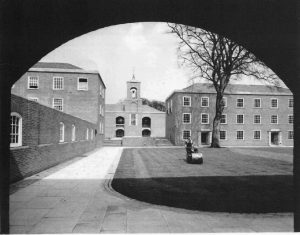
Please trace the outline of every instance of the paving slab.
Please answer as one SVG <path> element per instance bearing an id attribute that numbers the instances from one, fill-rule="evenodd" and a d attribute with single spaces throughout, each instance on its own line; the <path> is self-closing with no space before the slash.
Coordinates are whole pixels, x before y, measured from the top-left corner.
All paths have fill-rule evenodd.
<path id="1" fill-rule="evenodd" d="M 67 219 L 49 218 L 43 218 L 39 223 L 34 226 L 34 228 L 29 232 L 32 233 L 36 234 L 51 233 L 72 233 L 73 230 L 76 225 L 77 221 L 77 219 Z"/>

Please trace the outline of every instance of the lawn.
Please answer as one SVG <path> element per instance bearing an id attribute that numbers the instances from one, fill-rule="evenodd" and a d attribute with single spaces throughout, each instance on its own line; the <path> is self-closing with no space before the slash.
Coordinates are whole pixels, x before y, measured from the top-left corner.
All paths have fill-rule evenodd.
<path id="1" fill-rule="evenodd" d="M 226 148 L 214 149 L 206 148 L 200 149 L 204 156 L 204 165 L 187 164 L 185 160 L 185 150 L 177 148 L 137 148 L 124 150 L 111 186 L 122 194 L 132 198 L 150 203 L 194 210 L 228 212 L 251 213 L 286 212 L 292 212 L 293 207 L 292 148 L 287 148 Z"/>

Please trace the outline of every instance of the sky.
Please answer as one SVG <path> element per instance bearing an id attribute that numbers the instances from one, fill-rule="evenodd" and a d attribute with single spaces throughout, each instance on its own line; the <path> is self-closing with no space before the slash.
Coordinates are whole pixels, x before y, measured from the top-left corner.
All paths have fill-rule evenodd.
<path id="1" fill-rule="evenodd" d="M 115 103 L 126 97 L 126 81 L 130 80 L 134 74 L 136 80 L 141 81 L 141 96 L 146 99 L 163 101 L 175 90 L 182 89 L 191 84 L 189 80 L 191 73 L 188 69 L 178 65 L 177 48 L 178 39 L 172 34 L 168 33 L 168 28 L 166 23 L 150 22 L 148 23 L 137 23 L 117 25 L 97 30 L 81 36 L 67 42 L 54 50 L 40 60 L 44 62 L 62 62 L 69 63 L 88 70 L 97 70 L 102 78 L 106 86 L 106 103 L 110 104 Z M 235 83 L 258 84 L 262 84 L 249 78 Z"/>

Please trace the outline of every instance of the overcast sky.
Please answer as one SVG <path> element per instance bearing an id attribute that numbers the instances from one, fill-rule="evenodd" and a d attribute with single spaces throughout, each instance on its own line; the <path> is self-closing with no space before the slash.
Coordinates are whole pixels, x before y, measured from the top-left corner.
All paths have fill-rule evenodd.
<path id="1" fill-rule="evenodd" d="M 154 99 L 164 101 L 171 92 L 176 89 L 181 89 L 189 85 L 188 80 L 190 75 L 188 70 L 178 66 L 176 50 L 177 40 L 175 36 L 167 33 L 168 29 L 166 23 L 132 23 L 113 26 L 97 30 L 81 36 L 70 41 L 61 46 L 44 57 L 40 61 L 49 62 L 67 62 L 85 69 L 92 70 L 98 70 L 106 86 L 106 104 L 115 103 L 126 97 L 126 82 L 132 78 L 133 70 L 136 79 L 142 82 L 141 94 L 143 98 Z M 253 83 L 253 80 L 247 80 L 242 83 Z"/>

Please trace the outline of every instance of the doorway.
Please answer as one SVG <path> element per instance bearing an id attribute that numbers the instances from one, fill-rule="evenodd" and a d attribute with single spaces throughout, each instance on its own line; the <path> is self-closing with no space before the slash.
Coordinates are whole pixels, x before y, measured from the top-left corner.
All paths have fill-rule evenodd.
<path id="1" fill-rule="evenodd" d="M 279 137 L 279 132 L 277 131 L 275 132 L 271 132 L 270 139 L 271 145 L 279 145 L 280 144 Z"/>
<path id="2" fill-rule="evenodd" d="M 211 139 L 210 135 L 210 131 L 200 131 L 202 132 L 198 132 L 198 145 L 201 146 L 209 145 L 211 141 L 210 139 Z"/>

